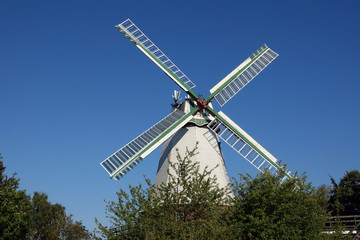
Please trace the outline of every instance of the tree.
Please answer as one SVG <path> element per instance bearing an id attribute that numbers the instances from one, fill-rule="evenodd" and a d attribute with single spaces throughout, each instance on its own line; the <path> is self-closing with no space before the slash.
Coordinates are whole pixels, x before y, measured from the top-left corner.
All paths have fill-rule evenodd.
<path id="1" fill-rule="evenodd" d="M 129 194 L 122 189 L 117 193 L 118 199 L 117 203 L 113 201 L 107 202 L 106 208 L 107 216 L 110 220 L 110 226 L 104 226 L 96 220 L 98 227 L 98 234 L 107 239 L 195 239 L 222 238 L 226 238 L 226 209 L 229 203 L 229 189 L 223 188 L 219 188 L 216 182 L 216 177 L 212 176 L 212 169 L 199 170 L 199 164 L 191 161 L 191 157 L 196 154 L 196 147 L 191 151 L 187 150 L 183 159 L 178 152 L 177 156 L 179 164 L 169 163 L 175 174 L 171 175 L 169 171 L 170 178 L 169 183 L 156 186 L 147 179 L 147 185 L 144 189 L 142 185 L 134 186 L 129 186 Z"/>
<path id="2" fill-rule="evenodd" d="M 36 231 L 34 235 L 35 239 L 57 239 L 60 237 L 62 229 L 65 224 L 66 216 L 65 212 L 65 208 L 59 204 L 51 204 L 48 200 L 48 196 L 44 193 L 35 192 L 33 196 L 32 201 L 33 212 L 32 216 Z"/>
<path id="3" fill-rule="evenodd" d="M 35 229 L 34 239 L 52 240 L 55 239 L 89 239 L 90 235 L 81 222 L 76 221 L 74 222 L 71 215 L 67 216 L 65 211 L 65 207 L 57 203 L 53 204 L 48 201 L 48 196 L 44 193 L 35 192 L 32 199 L 32 209 L 33 207 L 32 219 L 34 223 Z"/>
<path id="4" fill-rule="evenodd" d="M 66 222 L 65 226 L 63 230 L 63 239 L 78 239 L 76 240 L 83 239 L 90 239 L 90 235 L 88 231 L 82 223 L 81 221 L 75 221 L 72 219 L 72 215 L 66 217 Z"/>
<path id="5" fill-rule="evenodd" d="M 216 178 L 211 175 L 212 169 L 199 170 L 198 164 L 191 162 L 191 157 L 196 154 L 195 150 L 187 152 L 183 159 L 178 153 L 179 165 L 169 163 L 176 174 L 171 175 L 169 183 L 155 186 L 147 179 L 147 186 L 129 186 L 129 193 L 121 189 L 117 194 L 118 200 L 107 202 L 106 213 L 111 223 L 107 227 L 96 220 L 98 227 L 97 234 L 106 239 L 250 239 L 325 239 L 321 232 L 328 217 L 325 206 L 328 192 L 324 186 L 317 189 L 313 188 L 310 183 L 306 183 L 306 177 L 290 179 L 281 183 L 282 175 L 274 176 L 267 172 L 260 174 L 254 178 L 248 175 L 239 175 L 240 179 L 234 180 L 233 193 L 230 193 L 228 188 L 219 188 L 216 182 Z"/>
<path id="6" fill-rule="evenodd" d="M 19 190 L 19 179 L 15 177 L 15 173 L 12 177 L 8 177 L 5 173 L 5 168 L 2 161 L 1 152 L 0 154 L 0 239 L 29 239 L 32 234 L 33 229 L 31 219 L 31 205 L 29 196 L 27 196 L 25 190 Z"/>
<path id="7" fill-rule="evenodd" d="M 321 232 L 327 217 L 326 211 L 323 206 L 323 196 L 318 196 L 315 190 L 310 183 L 305 183 L 305 177 L 289 179 L 281 183 L 282 175 L 273 176 L 268 171 L 253 178 L 249 175 L 239 175 L 239 179 L 234 182 L 233 187 L 235 196 L 233 209 L 231 215 L 231 227 L 232 235 L 237 239 L 312 239 L 323 239 Z"/>
<path id="8" fill-rule="evenodd" d="M 360 215 L 360 172 L 357 170 L 353 170 L 349 172 L 347 170 L 345 174 L 337 185 L 336 181 L 332 177 L 330 178 L 332 183 L 333 187 L 330 193 L 329 210 L 333 216 L 340 215 Z"/>

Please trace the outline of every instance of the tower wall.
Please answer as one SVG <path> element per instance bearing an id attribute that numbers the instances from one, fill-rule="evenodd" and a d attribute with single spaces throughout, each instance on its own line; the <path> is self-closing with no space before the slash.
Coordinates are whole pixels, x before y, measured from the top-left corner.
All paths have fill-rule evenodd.
<path id="1" fill-rule="evenodd" d="M 212 175 L 216 175 L 219 187 L 224 187 L 229 184 L 229 180 L 224 162 L 220 145 L 216 135 L 206 127 L 201 127 L 194 125 L 187 125 L 181 129 L 164 143 L 163 142 L 155 183 L 156 185 L 160 185 L 162 182 L 166 183 L 169 181 L 168 168 L 173 175 L 174 174 L 171 168 L 169 169 L 169 160 L 173 163 L 178 162 L 176 149 L 178 149 L 181 157 L 185 157 L 186 148 L 192 151 L 198 141 L 197 154 L 190 159 L 199 163 L 201 173 L 207 165 L 209 170 L 215 168 L 212 173 Z"/>

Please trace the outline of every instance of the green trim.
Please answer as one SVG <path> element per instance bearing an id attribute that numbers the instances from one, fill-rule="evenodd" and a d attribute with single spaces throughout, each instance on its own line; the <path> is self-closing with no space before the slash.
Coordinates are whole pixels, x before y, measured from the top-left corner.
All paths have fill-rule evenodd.
<path id="1" fill-rule="evenodd" d="M 209 107 L 207 107 L 206 110 L 215 117 L 219 119 L 229 128 L 238 135 L 250 146 L 254 149 L 264 158 L 268 161 L 279 171 L 284 171 L 284 174 L 289 178 L 291 178 L 291 176 L 289 175 L 275 163 L 271 160 L 261 151 L 254 145 L 245 137 L 238 131 L 228 122 L 217 113 L 216 111 Z"/>
<path id="2" fill-rule="evenodd" d="M 187 93 L 193 97 L 194 99 L 198 99 L 198 96 L 192 91 L 190 87 L 189 87 L 180 79 L 171 71 L 168 69 L 166 65 L 165 65 L 160 61 L 150 52 L 141 44 L 135 39 L 134 39 L 130 36 L 132 40 L 133 40 L 135 44 L 139 46 L 152 57 L 153 60 L 155 61 L 165 69 L 167 70 L 166 74 L 170 75 L 176 79 L 180 85 L 180 87 L 185 88 Z"/>
<path id="3" fill-rule="evenodd" d="M 260 57 L 263 53 L 269 49 L 269 47 L 268 47 L 265 49 L 260 53 L 252 60 L 246 65 L 242 68 L 228 80 L 215 91 L 208 97 L 205 100 L 207 103 L 216 95 L 223 89 L 238 76 L 250 65 Z"/>
<path id="4" fill-rule="evenodd" d="M 201 126 L 209 124 L 211 121 L 206 119 L 196 119 L 194 118 L 189 121 L 190 122 L 191 122 L 197 125 L 197 126 Z"/>
<path id="5" fill-rule="evenodd" d="M 110 175 L 110 178 L 114 178 L 117 174 L 129 165 L 140 156 L 149 149 L 160 140 L 164 137 L 170 132 L 183 122 L 184 122 L 186 118 L 187 118 L 191 115 L 195 114 L 199 109 L 195 108 L 194 108 L 187 114 L 181 118 L 176 122 L 168 129 L 165 131 L 149 144 L 142 150 L 127 161 L 129 162 L 124 165 L 114 173 Z"/>

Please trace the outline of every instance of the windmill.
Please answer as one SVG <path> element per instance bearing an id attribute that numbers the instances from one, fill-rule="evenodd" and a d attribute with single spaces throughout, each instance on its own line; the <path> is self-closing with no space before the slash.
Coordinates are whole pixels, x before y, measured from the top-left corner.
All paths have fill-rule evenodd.
<path id="1" fill-rule="evenodd" d="M 176 148 L 191 147 L 197 142 L 199 143 L 199 154 L 195 160 L 199 162 L 202 169 L 206 164 L 210 167 L 219 166 L 215 171 L 220 186 L 226 185 L 229 181 L 220 146 L 219 138 L 225 142 L 239 154 L 261 172 L 268 170 L 273 174 L 284 172 L 284 179 L 291 178 L 293 173 L 279 165 L 279 161 L 226 115 L 222 112 L 215 112 L 211 102 L 213 98 L 222 106 L 226 103 L 251 81 L 279 55 L 265 45 L 261 47 L 223 79 L 210 90 L 210 95 L 206 98 L 200 98 L 192 89 L 196 86 L 136 25 L 128 19 L 115 27 L 148 57 L 188 95 L 184 102 L 179 103 L 180 92 L 175 91 L 173 97 L 175 102 L 171 113 L 120 149 L 101 162 L 101 166 L 107 171 L 111 178 L 118 180 L 141 162 L 144 158 L 161 145 L 162 149 L 155 184 L 168 181 L 168 161 L 177 161 L 174 152 Z"/>

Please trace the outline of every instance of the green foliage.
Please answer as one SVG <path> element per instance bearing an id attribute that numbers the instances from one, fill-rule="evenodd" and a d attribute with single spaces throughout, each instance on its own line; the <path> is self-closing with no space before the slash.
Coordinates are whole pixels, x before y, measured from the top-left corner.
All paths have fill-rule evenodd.
<path id="1" fill-rule="evenodd" d="M 64 226 L 66 217 L 65 208 L 59 204 L 51 204 L 48 200 L 48 196 L 43 193 L 35 192 L 32 199 L 33 213 L 32 217 L 34 222 L 36 231 L 34 237 L 37 239 L 57 239 L 61 234 L 62 226 Z"/>
<path id="2" fill-rule="evenodd" d="M 65 211 L 65 207 L 57 203 L 53 204 L 48 201 L 48 196 L 43 193 L 35 192 L 32 199 L 32 206 L 33 210 L 32 215 L 32 219 L 35 227 L 35 231 L 34 238 L 37 239 L 51 240 L 56 239 L 89 239 L 89 234 L 81 222 L 74 222 L 71 215 L 67 216 Z"/>
<path id="3" fill-rule="evenodd" d="M 290 179 L 281 183 L 282 176 L 273 176 L 268 171 L 253 178 L 248 175 L 239 175 L 239 179 L 233 183 L 235 196 L 231 222 L 231 228 L 234 236 L 239 239 L 322 239 L 320 233 L 328 216 L 323 206 L 323 196 L 318 195 L 313 187 L 305 181 L 305 177 Z"/>
<path id="4" fill-rule="evenodd" d="M 2 161 L 1 152 L 0 155 L 0 240 L 5 239 L 17 240 L 18 239 L 42 239 L 46 240 L 63 239 L 89 239 L 90 235 L 81 222 L 77 221 L 73 222 L 72 215 L 67 216 L 65 212 L 65 208 L 59 204 L 52 204 L 49 202 L 46 194 L 35 192 L 32 199 L 26 194 L 25 190 L 19 190 L 19 179 L 14 176 L 8 177 L 5 173 L 5 168 Z"/>
<path id="5" fill-rule="evenodd" d="M 111 225 L 108 227 L 103 225 L 96 220 L 98 225 L 98 234 L 107 239 L 206 239 L 213 238 L 215 239 L 226 238 L 226 217 L 224 208 L 228 205 L 229 201 L 228 197 L 229 189 L 225 189 L 219 188 L 216 182 L 216 178 L 211 175 L 212 169 L 199 170 L 199 164 L 191 162 L 191 157 L 196 154 L 196 148 L 191 151 L 187 150 L 183 159 L 178 152 L 178 164 L 170 163 L 171 168 L 175 174 L 169 172 L 170 178 L 169 183 L 156 186 L 147 179 L 147 187 L 144 189 L 142 185 L 136 186 L 129 186 L 130 194 L 121 189 L 117 194 L 118 198 L 118 202 L 108 202 L 106 211 Z"/>
<path id="6" fill-rule="evenodd" d="M 0 239 L 28 239 L 32 235 L 31 208 L 30 198 L 26 194 L 25 190 L 19 190 L 19 179 L 15 177 L 15 173 L 12 177 L 8 177 L 5 173 L 5 168 L 2 161 L 1 152 L 0 154 Z"/>
<path id="7" fill-rule="evenodd" d="M 313 239 L 324 239 L 325 236 L 320 234 L 328 217 L 325 208 L 328 196 L 328 192 L 325 186 L 315 189 L 305 181 L 305 177 L 292 179 L 281 183 L 281 176 L 273 176 L 269 173 L 260 174 L 255 178 L 245 175 L 240 175 L 239 179 L 234 181 L 232 194 L 228 189 L 222 189 L 218 187 L 216 178 L 211 175 L 213 169 L 206 169 L 200 173 L 198 163 L 191 162 L 191 158 L 195 153 L 196 148 L 192 151 L 188 151 L 183 159 L 178 153 L 179 164 L 170 163 L 172 169 L 175 173 L 171 175 L 169 183 L 156 186 L 147 181 L 147 186 L 130 186 L 129 194 L 122 190 L 117 193 L 118 201 L 107 202 L 107 216 L 110 220 L 110 226 L 105 226 L 98 222 L 98 235 L 106 239 Z"/>
<path id="8" fill-rule="evenodd" d="M 346 173 L 340 180 L 339 185 L 331 176 L 331 180 L 333 187 L 330 194 L 329 206 L 329 210 L 333 216 L 340 215 L 360 215 L 360 172 L 357 170 L 353 170 Z"/>

